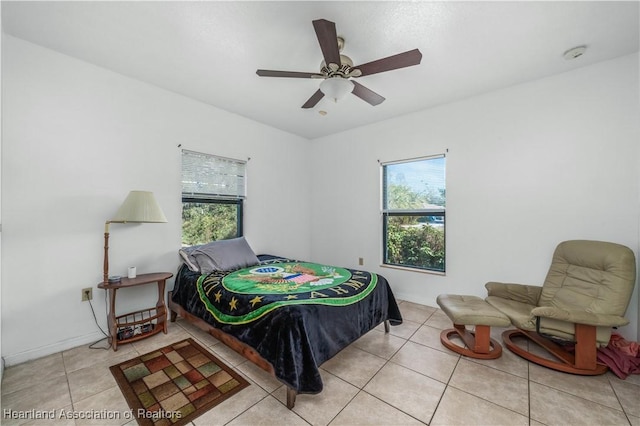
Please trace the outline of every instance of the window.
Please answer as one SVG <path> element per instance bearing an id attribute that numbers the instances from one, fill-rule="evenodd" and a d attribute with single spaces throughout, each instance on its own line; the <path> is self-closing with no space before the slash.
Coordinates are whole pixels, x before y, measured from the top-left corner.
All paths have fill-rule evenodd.
<path id="1" fill-rule="evenodd" d="M 243 200 L 245 196 L 245 182 L 246 162 L 191 151 L 182 150 L 182 246 L 188 246 L 202 244 L 216 240 L 227 239 L 242 236 L 243 208 Z"/>
<path id="2" fill-rule="evenodd" d="M 383 209 L 383 264 L 442 272 L 445 272 L 445 213 L 446 199 L 445 176 L 445 155 L 439 155 L 430 157 L 386 163 L 382 163 Z"/>

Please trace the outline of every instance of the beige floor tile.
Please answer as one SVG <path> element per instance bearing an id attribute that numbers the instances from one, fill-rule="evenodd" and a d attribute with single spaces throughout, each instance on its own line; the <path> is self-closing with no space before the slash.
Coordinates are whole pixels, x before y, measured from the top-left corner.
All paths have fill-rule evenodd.
<path id="1" fill-rule="evenodd" d="M 430 425 L 494 425 L 498 426 L 507 425 L 514 426 L 518 425 L 529 426 L 529 420 L 527 416 L 519 414 L 486 400 L 462 391 L 452 387 L 448 387 L 444 394 Z"/>
<path id="2" fill-rule="evenodd" d="M 441 344 L 440 337 L 441 329 L 432 327 L 427 325 L 422 325 L 411 337 L 409 340 L 432 348 L 446 353 L 453 354 L 454 352 L 448 349 Z"/>
<path id="3" fill-rule="evenodd" d="M 213 346 L 207 347 L 207 349 L 229 366 L 235 367 L 245 362 L 248 360 L 235 351 L 224 344 L 218 344 Z"/>
<path id="4" fill-rule="evenodd" d="M 123 346 L 133 346 L 136 351 L 141 355 L 151 352 L 155 350 L 172 344 L 191 337 L 181 326 L 169 326 L 167 335 L 162 332 L 145 339 L 134 342 Z M 117 350 L 120 351 L 120 345 Z"/>
<path id="5" fill-rule="evenodd" d="M 213 346 L 221 343 L 220 341 L 207 332 L 202 330 L 196 326 L 182 319 L 178 319 L 175 324 L 181 327 L 203 346 Z"/>
<path id="6" fill-rule="evenodd" d="M 444 329 L 452 328 L 453 324 L 449 318 L 445 313 L 440 310 L 435 311 L 424 324 L 441 330 Z"/>
<path id="7" fill-rule="evenodd" d="M 541 358 L 550 360 L 554 362 L 559 361 L 556 357 L 540 346 L 534 342 L 526 338 L 520 336 L 516 336 L 511 339 L 514 344 L 519 347 Z M 529 362 L 530 365 L 536 365 L 536 364 Z M 504 349 L 509 350 L 505 345 Z"/>
<path id="8" fill-rule="evenodd" d="M 502 355 L 496 359 L 486 360 L 467 358 L 469 360 L 488 367 L 493 368 L 527 379 L 529 375 L 529 364 L 526 360 L 515 354 L 503 346 Z"/>
<path id="9" fill-rule="evenodd" d="M 297 395 L 295 404 L 293 411 L 312 425 L 327 425 L 347 404 L 357 393 L 359 389 L 352 385 L 331 374 L 321 371 L 323 383 L 323 388 L 322 392 L 313 395 L 309 394 L 301 394 Z M 274 394 L 281 403 L 286 404 L 286 387 L 283 387 L 277 390 Z"/>
<path id="10" fill-rule="evenodd" d="M 67 381 L 67 377 L 65 375 L 44 380 L 33 380 L 30 387 L 24 388 L 17 391 L 2 395 L 2 409 L 4 415 L 4 410 L 23 411 L 37 410 L 40 411 L 46 411 L 63 408 L 71 405 L 71 400 Z"/>
<path id="11" fill-rule="evenodd" d="M 391 334 L 384 333 L 376 330 L 372 330 L 354 342 L 352 345 L 365 351 L 383 358 L 386 359 L 390 359 L 402 346 L 406 341 L 406 340 Z"/>
<path id="12" fill-rule="evenodd" d="M 555 356 L 550 353 L 546 350 L 534 342 L 522 339 L 522 338 L 513 339 L 518 346 L 528 348 L 529 352 L 542 358 L 551 360 L 555 362 L 559 361 L 555 357 Z"/>
<path id="13" fill-rule="evenodd" d="M 625 380 L 624 378 L 624 382 L 629 383 L 631 383 L 640 386 L 640 374 L 630 374 Z M 607 373 L 619 380 L 623 380 L 618 378 L 617 377 L 617 376 L 611 372 Z"/>
<path id="14" fill-rule="evenodd" d="M 355 386 L 361 388 L 378 372 L 387 361 L 382 358 L 362 350 L 354 346 L 349 346 L 320 366 L 325 370 Z"/>
<path id="15" fill-rule="evenodd" d="M 508 409 L 527 416 L 529 412 L 528 399 L 528 380 L 488 367 L 475 363 L 463 358 L 459 362 L 449 383 L 449 385 Z"/>
<path id="16" fill-rule="evenodd" d="M 605 375 L 595 376 L 584 376 L 568 374 L 544 367 L 532 363 L 529 367 L 530 376 L 530 380 L 553 388 L 609 407 L 618 410 L 622 410 L 620 403 L 612 391 L 612 387 L 608 379 Z"/>
<path id="17" fill-rule="evenodd" d="M 268 396 L 267 392 L 259 386 L 252 384 L 226 400 L 194 419 L 192 423 L 197 426 L 211 426 L 224 425 L 231 421 L 238 416 Z"/>
<path id="18" fill-rule="evenodd" d="M 169 324 L 169 328 L 174 327 L 172 326 L 177 326 L 181 327 L 187 331 L 196 330 L 200 330 L 200 328 L 199 327 L 180 316 L 178 316 L 176 320 L 177 321 L 171 322 L 170 320 Z"/>
<path id="19" fill-rule="evenodd" d="M 117 384 L 109 368 L 111 366 L 127 360 L 134 357 L 130 352 L 126 354 L 121 354 L 120 357 L 99 362 L 92 366 L 82 368 L 71 372 L 67 374 L 72 400 L 73 402 L 77 402 L 118 385 Z"/>
<path id="20" fill-rule="evenodd" d="M 83 415 L 94 414 L 91 418 L 78 419 L 77 423 L 83 425 L 97 425 L 102 426 L 119 425 L 123 425 L 131 421 L 131 411 L 118 386 L 107 390 L 78 402 L 74 403 L 74 413 L 77 415 L 85 414 Z"/>
<path id="21" fill-rule="evenodd" d="M 436 307 L 421 304 L 408 301 L 403 301 L 404 308 L 410 307 L 410 308 L 424 311 L 430 314 L 431 314 L 438 310 L 438 308 Z"/>
<path id="22" fill-rule="evenodd" d="M 299 424 L 345 424 L 404 425 L 419 422 L 437 424 L 520 424 L 527 414 L 526 406 L 529 400 L 529 426 L 622 424 L 640 426 L 640 375 L 633 375 L 622 381 L 610 372 L 601 376 L 589 377 L 569 375 L 532 364 L 505 349 L 501 358 L 494 360 L 479 360 L 461 357 L 442 346 L 439 339 L 441 328 L 451 328 L 451 322 L 440 310 L 404 301 L 399 305 L 406 314 L 404 326 L 391 327 L 391 333 L 385 334 L 381 325 L 320 367 L 326 389 L 318 395 L 299 395 L 294 412 L 285 408 L 286 387 L 279 381 L 182 319 L 170 325 L 168 337 L 162 334 L 134 343 L 120 346 L 118 351 L 89 349 L 86 345 L 5 369 L 2 385 L 2 409 L 26 412 L 30 410 L 55 410 L 58 418 L 61 411 L 69 416 L 52 421 L 10 419 L 6 414 L 0 421 L 4 425 L 58 425 L 110 424 L 136 426 L 137 421 L 127 418 L 129 409 L 109 370 L 109 366 L 189 337 L 197 340 L 248 379 L 251 385 L 194 420 L 190 426 L 235 424 Z M 73 420 L 73 416 L 89 413 L 121 413 L 118 419 Z M 452 375 L 449 366 L 437 364 L 441 357 L 458 360 Z M 503 329 L 493 327 L 491 336 L 500 341 Z M 528 347 L 527 340 L 518 339 L 518 344 Z"/>
<path id="23" fill-rule="evenodd" d="M 93 349 L 86 345 L 67 350 L 62 353 L 65 367 L 67 374 L 79 369 L 93 366 L 97 363 L 108 362 L 114 360 L 113 364 L 117 363 L 117 360 L 124 356 L 131 359 L 139 354 L 135 349 L 132 344 L 127 344 L 118 347 L 117 352 L 110 349 Z"/>
<path id="24" fill-rule="evenodd" d="M 284 385 L 271 374 L 249 361 L 245 361 L 245 362 L 235 367 L 235 369 L 245 375 L 252 381 L 269 393 Z"/>
<path id="25" fill-rule="evenodd" d="M 55 378 L 60 377 L 65 375 L 64 361 L 61 352 L 48 356 L 6 368 L 3 374 L 1 391 L 2 395 L 18 391 L 25 388 L 32 386 L 36 380 L 40 382 Z"/>
<path id="26" fill-rule="evenodd" d="M 449 380 L 458 362 L 459 356 L 455 355 L 451 355 L 429 347 L 409 341 L 391 358 L 390 361 L 415 371 L 446 384 Z"/>
<path id="27" fill-rule="evenodd" d="M 429 423 L 434 413 L 445 388 L 443 383 L 401 366 L 393 363 L 387 363 L 365 387 L 363 390 L 413 417 L 425 423 Z"/>
<path id="28" fill-rule="evenodd" d="M 623 412 L 590 401 L 534 382 L 530 382 L 530 415 L 531 419 L 550 426 L 555 425 L 618 425 L 628 425 L 629 423 Z"/>
<path id="29" fill-rule="evenodd" d="M 460 337 L 457 333 L 452 333 L 449 337 L 449 341 L 453 344 L 462 348 L 467 347 L 465 342 Z M 441 343 L 442 351 L 452 355 L 459 354 L 451 349 L 445 347 Z M 446 328 L 442 330 L 437 329 L 430 327 L 434 330 L 444 332 L 446 329 L 447 331 L 452 329 L 452 327 Z M 466 328 L 471 331 L 473 330 L 468 325 Z"/>
<path id="30" fill-rule="evenodd" d="M 363 391 L 361 391 L 356 396 L 338 415 L 330 424 L 330 426 L 381 425 L 419 425 L 424 424 L 416 419 Z"/>
<path id="31" fill-rule="evenodd" d="M 421 323 L 416 322 L 405 319 L 403 319 L 403 323 L 399 325 L 390 325 L 390 334 L 405 339 L 409 339 L 421 325 Z M 384 332 L 384 324 L 380 324 L 374 329 L 378 331 Z"/>
<path id="32" fill-rule="evenodd" d="M 620 402 L 624 411 L 631 416 L 640 417 L 640 386 L 621 380 L 616 377 L 608 379 L 613 388 L 615 395 Z"/>
<path id="33" fill-rule="evenodd" d="M 437 309 L 429 307 L 423 305 L 419 305 L 414 303 L 406 301 L 399 305 L 399 307 L 403 320 L 406 320 L 422 324 L 429 318 L 430 318 Z"/>
<path id="34" fill-rule="evenodd" d="M 268 396 L 226 425 L 232 426 L 240 426 L 249 425 L 253 426 L 262 425 L 307 425 L 309 424 L 294 412 L 288 409 L 278 400 L 271 396 Z"/>
<path id="35" fill-rule="evenodd" d="M 502 333 L 508 329 L 514 328 L 510 326 L 508 327 L 502 327 L 492 326 L 490 330 L 491 337 L 497 341 L 502 343 Z"/>
<path id="36" fill-rule="evenodd" d="M 503 340 L 502 339 L 502 333 L 508 330 L 515 329 L 515 328 L 511 326 L 507 327 L 497 327 L 493 326 L 495 327 L 491 327 L 491 337 L 502 344 Z"/>

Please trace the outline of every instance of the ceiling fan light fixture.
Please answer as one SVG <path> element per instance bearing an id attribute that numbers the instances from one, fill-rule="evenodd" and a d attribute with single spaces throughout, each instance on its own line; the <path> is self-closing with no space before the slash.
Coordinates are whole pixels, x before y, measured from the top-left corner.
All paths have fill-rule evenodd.
<path id="1" fill-rule="evenodd" d="M 350 79 L 412 66 L 420 64 L 422 58 L 422 54 L 419 49 L 415 49 L 362 64 L 355 67 L 351 58 L 340 53 L 344 45 L 344 39 L 336 35 L 336 23 L 323 19 L 317 19 L 312 22 L 323 56 L 323 60 L 320 65 L 320 72 L 306 72 L 267 70 L 259 69 L 255 73 L 261 77 L 277 77 L 323 79 L 318 90 L 300 107 L 304 109 L 314 108 L 325 96 L 336 101 L 350 93 L 373 106 L 379 105 L 385 98 L 364 86 Z"/>
<path id="2" fill-rule="evenodd" d="M 350 80 L 340 77 L 332 77 L 324 80 L 320 85 L 320 91 L 327 97 L 332 99 L 336 102 L 341 99 L 348 94 L 352 92 L 354 88 L 354 84 Z"/>

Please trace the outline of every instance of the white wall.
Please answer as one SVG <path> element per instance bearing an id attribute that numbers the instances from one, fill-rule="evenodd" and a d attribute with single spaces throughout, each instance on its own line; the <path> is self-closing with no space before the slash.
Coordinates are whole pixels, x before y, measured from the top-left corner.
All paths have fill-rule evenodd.
<path id="1" fill-rule="evenodd" d="M 177 270 L 180 239 L 180 143 L 184 148 L 237 158 L 249 158 L 245 234 L 255 250 L 353 267 L 362 256 L 366 267 L 388 277 L 398 297 L 432 305 L 439 293 L 485 294 L 483 283 L 491 279 L 539 284 L 544 277 L 553 248 L 561 240 L 573 238 L 601 239 L 623 243 L 637 251 L 640 246 L 640 216 L 638 56 L 634 55 L 317 140 L 311 142 L 3 34 L 2 255 L 2 353 L 9 365 L 100 338 L 87 303 L 80 302 L 80 289 L 94 286 L 94 306 L 102 326 L 106 327 L 103 293 L 95 288 L 102 275 L 103 224 L 116 210 L 130 189 L 153 190 L 170 222 L 166 224 L 112 225 L 110 245 L 111 273 L 125 274 L 126 267 L 134 263 L 140 272 Z M 449 149 L 447 159 L 447 276 L 380 268 L 379 162 L 438 153 Z M 155 297 L 155 288 L 133 289 L 120 306 L 142 307 Z M 638 288 L 628 312 L 632 324 L 623 330 L 626 337 L 638 340 Z M 281 193 L 295 194 L 298 209 L 282 209 Z M 284 156 L 306 161 L 287 161 L 287 168 L 276 167 Z"/>
<path id="2" fill-rule="evenodd" d="M 81 301 L 81 288 L 94 287 L 94 307 L 102 325 L 106 330 L 104 292 L 96 288 L 102 277 L 104 224 L 115 212 L 131 189 L 153 190 L 168 219 L 168 224 L 111 225 L 110 252 L 110 274 L 125 274 L 128 265 L 136 265 L 139 273 L 177 270 L 181 220 L 179 144 L 188 149 L 242 159 L 248 158 L 248 197 L 245 207 L 245 235 L 256 252 L 269 252 L 306 258 L 310 256 L 310 218 L 294 209 L 282 209 L 280 193 L 295 194 L 299 211 L 307 211 L 310 200 L 305 162 L 287 161 L 287 168 L 277 167 L 284 154 L 294 158 L 306 158 L 310 148 L 307 140 L 108 71 L 3 34 L 3 94 L 2 217 L 3 223 L 2 278 L 2 351 L 8 365 L 99 339 L 102 335 L 94 323 L 89 304 Z M 120 310 L 155 304 L 156 289 L 148 285 L 121 295 Z"/>
<path id="3" fill-rule="evenodd" d="M 628 246 L 637 253 L 639 245 L 639 188 L 640 144 L 638 58 L 636 54 L 383 122 L 313 141 L 313 156 L 323 167 L 314 167 L 312 211 L 312 258 L 317 261 L 356 267 L 358 257 L 364 257 L 366 267 L 388 277 L 397 297 L 434 306 L 436 295 L 443 293 L 486 295 L 484 283 L 491 280 L 517 282 L 540 285 L 545 277 L 553 250 L 558 242 L 569 239 L 593 239 L 617 242 Z M 447 276 L 381 268 L 380 170 L 378 161 L 396 160 L 443 153 L 447 150 Z M 637 286 L 627 313 L 632 323 L 621 331 L 627 339 L 638 340 L 638 292 Z"/>

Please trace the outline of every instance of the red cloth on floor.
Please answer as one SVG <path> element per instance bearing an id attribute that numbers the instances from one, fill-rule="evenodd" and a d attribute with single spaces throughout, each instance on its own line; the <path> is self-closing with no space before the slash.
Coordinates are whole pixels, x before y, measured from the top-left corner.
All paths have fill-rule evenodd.
<path id="1" fill-rule="evenodd" d="M 607 365 L 611 370 L 615 374 L 622 379 L 626 379 L 629 374 L 640 374 L 640 348 L 637 342 L 631 342 L 627 341 L 618 334 L 613 333 L 607 346 L 603 348 L 599 348 L 597 354 L 597 359 L 602 363 Z"/>
<path id="2" fill-rule="evenodd" d="M 610 340 L 609 345 L 619 349 L 624 353 L 633 357 L 637 357 L 640 351 L 640 345 L 636 342 L 630 342 L 624 339 L 623 337 L 616 333 L 612 333 Z"/>

